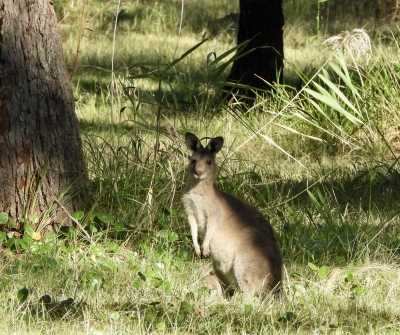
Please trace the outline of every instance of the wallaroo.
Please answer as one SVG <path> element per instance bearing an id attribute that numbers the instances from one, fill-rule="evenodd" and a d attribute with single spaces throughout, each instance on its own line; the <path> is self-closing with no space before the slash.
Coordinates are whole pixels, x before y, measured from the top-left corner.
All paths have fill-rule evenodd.
<path id="1" fill-rule="evenodd" d="M 183 198 L 183 202 L 190 226 L 195 251 L 198 257 L 211 257 L 214 271 L 221 283 L 227 296 L 231 296 L 237 290 L 241 291 L 247 299 L 255 295 L 272 290 L 277 293 L 281 288 L 282 264 L 282 253 L 270 224 L 257 208 L 247 202 L 223 192 L 216 187 L 215 182 L 217 171 L 215 156 L 221 149 L 224 141 L 222 137 L 216 137 L 210 140 L 207 146 L 204 148 L 197 136 L 191 133 L 186 133 L 185 140 L 188 149 L 192 151 L 189 167 L 189 176 Z M 199 246 L 198 234 L 202 240 L 202 247 Z"/>

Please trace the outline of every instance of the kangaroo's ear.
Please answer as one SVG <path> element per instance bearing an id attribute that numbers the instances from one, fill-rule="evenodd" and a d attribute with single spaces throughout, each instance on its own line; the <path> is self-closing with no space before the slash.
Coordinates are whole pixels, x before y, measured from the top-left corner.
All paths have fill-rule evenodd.
<path id="1" fill-rule="evenodd" d="M 185 135 L 185 142 L 187 146 L 188 149 L 194 152 L 198 151 L 200 149 L 204 148 L 200 142 L 200 141 L 197 136 L 189 132 L 188 131 Z"/>
<path id="2" fill-rule="evenodd" d="M 223 137 L 216 137 L 212 139 L 211 139 L 207 146 L 207 149 L 211 151 L 210 152 L 214 154 L 218 153 L 221 149 L 223 145 L 224 142 Z"/>

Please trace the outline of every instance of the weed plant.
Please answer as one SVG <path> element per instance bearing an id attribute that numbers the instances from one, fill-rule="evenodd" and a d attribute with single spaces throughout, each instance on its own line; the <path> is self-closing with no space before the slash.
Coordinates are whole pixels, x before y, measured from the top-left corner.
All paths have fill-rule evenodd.
<path id="1" fill-rule="evenodd" d="M 371 59 L 358 59 L 344 43 L 334 50 L 322 45 L 327 22 L 320 21 L 320 36 L 316 38 L 315 25 L 298 21 L 310 14 L 301 8 L 318 8 L 311 1 L 285 2 L 285 83 L 259 96 L 251 109 L 239 100 L 228 103 L 219 99 L 221 87 L 239 47 L 235 45 L 237 4 L 227 1 L 185 2 L 182 32 L 177 44 L 181 2 L 122 1 L 117 28 L 114 82 L 111 86 L 112 41 L 115 3 L 82 1 L 54 2 L 59 17 L 67 65 L 73 72 L 78 34 L 83 34 L 73 78 L 77 110 L 95 202 L 89 210 L 71 213 L 79 225 L 44 234 L 40 233 L 42 218 L 27 214 L 27 228 L 24 237 L 1 231 L 0 303 L 1 311 L 0 333 L 7 334 L 395 334 L 400 332 L 400 287 L 399 151 L 398 46 L 395 36 L 375 30 L 368 32 L 373 38 Z M 179 199 L 183 191 L 188 153 L 182 139 L 187 130 L 207 137 L 224 136 L 226 144 L 219 158 L 218 186 L 225 191 L 254 203 L 271 220 L 284 255 L 284 279 L 285 301 L 268 298 L 244 306 L 239 294 L 229 300 L 217 296 L 205 283 L 201 268 L 210 261 L 195 259 L 190 240 L 190 231 Z M 0 212 L 0 225 L 13 226 L 6 214 Z M 332 0 L 320 4 L 319 15 L 323 16 L 329 3 L 333 9 Z M 111 106 L 111 87 L 115 96 Z"/>

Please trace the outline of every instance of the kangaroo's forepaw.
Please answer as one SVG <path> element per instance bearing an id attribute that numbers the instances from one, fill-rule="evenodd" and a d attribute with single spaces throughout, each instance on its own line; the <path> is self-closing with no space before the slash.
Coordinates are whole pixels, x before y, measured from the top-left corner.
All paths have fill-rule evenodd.
<path id="1" fill-rule="evenodd" d="M 199 247 L 197 249 L 195 246 L 195 252 L 197 257 L 200 258 L 201 258 L 202 254 L 202 253 Z"/>
<path id="2" fill-rule="evenodd" d="M 209 249 L 203 249 L 203 250 L 202 254 L 203 258 L 209 258 L 210 254 L 210 253 Z"/>

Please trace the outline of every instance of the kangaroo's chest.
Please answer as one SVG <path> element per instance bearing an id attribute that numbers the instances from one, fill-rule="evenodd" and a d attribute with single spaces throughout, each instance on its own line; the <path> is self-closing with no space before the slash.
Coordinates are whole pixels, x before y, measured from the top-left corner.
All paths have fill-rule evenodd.
<path id="1" fill-rule="evenodd" d="M 207 227 L 207 225 L 211 217 L 217 216 L 220 209 L 220 205 L 218 199 L 215 198 L 212 193 L 210 194 L 209 190 L 205 190 L 201 188 L 193 188 L 186 193 L 183 198 L 186 210 L 190 212 L 195 216 L 197 223 L 198 229 L 200 236 L 204 237 Z"/>
<path id="2" fill-rule="evenodd" d="M 193 191 L 191 191 L 184 195 L 184 201 L 186 210 L 190 212 L 195 216 L 200 236 L 204 237 L 205 232 L 206 230 L 207 220 L 210 215 L 210 211 L 209 204 L 207 200 L 203 195 Z"/>

